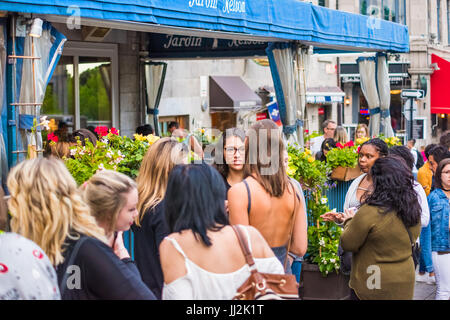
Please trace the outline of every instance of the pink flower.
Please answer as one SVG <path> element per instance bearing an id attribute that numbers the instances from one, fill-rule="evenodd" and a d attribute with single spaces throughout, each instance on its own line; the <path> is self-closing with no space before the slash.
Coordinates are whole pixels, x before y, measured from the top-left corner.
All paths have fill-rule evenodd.
<path id="1" fill-rule="evenodd" d="M 344 147 L 341 143 L 337 143 L 336 146 L 337 147 L 341 149 L 345 148 Z"/>
<path id="2" fill-rule="evenodd" d="M 105 126 L 97 126 L 94 131 L 101 137 L 106 136 L 108 133 L 108 128 Z"/>
<path id="3" fill-rule="evenodd" d="M 361 147 L 362 146 L 358 146 L 357 151 L 358 155 L 359 154 Z"/>
<path id="4" fill-rule="evenodd" d="M 353 147 L 354 146 L 354 142 L 351 140 L 344 145 L 346 147 Z"/>
<path id="5" fill-rule="evenodd" d="M 110 133 L 115 135 L 119 135 L 119 133 L 117 129 L 113 127 L 110 129 Z"/>
<path id="6" fill-rule="evenodd" d="M 58 135 L 57 137 L 54 133 L 49 133 L 47 136 L 47 140 L 50 141 L 55 142 L 55 143 L 59 141 Z"/>

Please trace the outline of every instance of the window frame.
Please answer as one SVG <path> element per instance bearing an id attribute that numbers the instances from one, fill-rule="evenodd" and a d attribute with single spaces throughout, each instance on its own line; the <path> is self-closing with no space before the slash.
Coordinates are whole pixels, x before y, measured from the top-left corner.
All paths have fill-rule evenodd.
<path id="1" fill-rule="evenodd" d="M 75 124 L 74 129 L 76 130 L 80 129 L 80 98 L 79 75 L 79 57 L 102 57 L 109 58 L 111 62 L 111 117 L 112 126 L 119 129 L 119 120 L 120 116 L 119 111 L 119 84 L 118 49 L 118 44 L 71 41 L 67 41 L 63 49 L 62 56 L 73 56 L 74 76 L 74 88 L 75 118 L 74 120 Z"/>
<path id="2" fill-rule="evenodd" d="M 396 21 L 392 21 L 392 22 L 401 24 L 406 25 L 407 25 L 406 16 L 407 11 L 406 8 L 406 0 L 394 0 L 394 5 L 396 16 Z M 385 20 L 384 17 L 384 5 L 386 0 L 379 0 L 380 4 L 379 11 L 381 15 L 381 19 L 382 19 L 386 21 L 391 21 L 389 20 Z M 370 0 L 360 0 L 359 3 L 359 10 L 360 14 L 366 15 L 368 15 L 367 12 L 364 14 L 362 11 L 362 5 L 363 1 L 370 2 Z M 400 16 L 400 9 L 403 8 L 403 11 Z"/>

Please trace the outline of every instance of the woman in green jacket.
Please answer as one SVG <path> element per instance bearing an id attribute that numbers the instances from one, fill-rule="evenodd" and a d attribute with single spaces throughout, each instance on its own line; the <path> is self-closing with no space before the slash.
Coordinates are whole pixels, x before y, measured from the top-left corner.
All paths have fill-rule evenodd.
<path id="1" fill-rule="evenodd" d="M 367 193 L 357 214 L 346 210 L 344 217 L 344 230 L 341 236 L 341 244 L 344 250 L 353 252 L 353 259 L 349 286 L 352 290 L 352 298 L 364 300 L 369 299 L 381 300 L 388 299 L 413 299 L 415 280 L 415 273 L 412 255 L 412 247 L 420 233 L 421 226 L 420 222 L 421 210 L 414 187 L 414 177 L 402 158 L 394 156 L 377 159 L 371 170 L 373 182 L 373 193 Z"/>

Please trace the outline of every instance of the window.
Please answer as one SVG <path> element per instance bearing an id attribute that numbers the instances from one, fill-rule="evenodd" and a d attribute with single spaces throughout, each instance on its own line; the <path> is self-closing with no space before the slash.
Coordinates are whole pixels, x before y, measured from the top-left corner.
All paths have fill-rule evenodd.
<path id="1" fill-rule="evenodd" d="M 327 7 L 326 0 L 319 0 L 318 3 L 319 6 Z"/>
<path id="2" fill-rule="evenodd" d="M 447 22 L 448 38 L 448 45 L 450 45 L 450 0 L 447 0 Z"/>
<path id="3" fill-rule="evenodd" d="M 402 24 L 406 24 L 406 0 L 360 0 L 360 14 L 374 16 L 378 18 Z"/>
<path id="4" fill-rule="evenodd" d="M 437 0 L 437 39 L 440 44 L 442 40 L 441 35 L 441 14 L 440 16 L 441 10 L 441 1 L 439 0 Z"/>
<path id="5" fill-rule="evenodd" d="M 63 50 L 63 54 L 58 63 L 46 91 L 41 113 L 47 115 L 49 119 L 55 119 L 55 127 L 62 138 L 80 128 L 94 127 L 101 125 L 118 127 L 118 78 L 117 55 L 117 45 L 101 44 L 95 43 L 95 47 L 87 43 L 74 43 L 68 42 Z"/>

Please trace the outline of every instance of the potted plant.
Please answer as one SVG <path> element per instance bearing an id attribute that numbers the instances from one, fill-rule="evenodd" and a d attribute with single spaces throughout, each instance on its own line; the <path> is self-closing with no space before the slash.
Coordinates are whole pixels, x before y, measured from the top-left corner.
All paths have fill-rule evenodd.
<path id="1" fill-rule="evenodd" d="M 348 285 L 349 277 L 340 273 L 340 262 L 338 254 L 338 247 L 341 228 L 331 222 L 325 222 L 320 216 L 326 212 L 330 211 L 328 204 L 328 200 L 323 194 L 330 186 L 328 182 L 328 175 L 330 171 L 330 167 L 324 162 L 315 160 L 308 149 L 303 150 L 295 146 L 288 146 L 289 162 L 287 170 L 289 175 L 300 182 L 306 194 L 308 221 L 308 251 L 303 260 L 300 281 L 300 297 L 305 300 L 318 299 L 345 299 L 349 297 L 350 291 Z"/>
<path id="2" fill-rule="evenodd" d="M 358 165 L 358 152 L 357 148 L 352 141 L 350 141 L 344 145 L 337 143 L 335 148 L 331 149 L 327 154 L 327 162 L 328 166 L 332 169 L 331 176 L 332 180 L 343 181 L 349 181 L 354 179 L 360 175 L 361 171 Z"/>
<path id="3" fill-rule="evenodd" d="M 117 171 L 126 174 L 135 180 L 143 157 L 149 146 L 159 139 L 159 137 L 151 135 L 144 137 L 140 135 L 136 135 L 134 140 L 128 137 L 119 135 L 119 131 L 114 128 L 109 129 L 106 127 L 97 127 L 95 130 L 99 137 L 95 146 L 86 138 L 84 147 L 79 139 L 76 145 L 71 147 L 71 158 L 64 158 L 66 166 L 79 185 L 86 181 L 99 170 L 107 169 Z"/>

